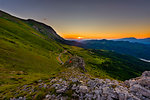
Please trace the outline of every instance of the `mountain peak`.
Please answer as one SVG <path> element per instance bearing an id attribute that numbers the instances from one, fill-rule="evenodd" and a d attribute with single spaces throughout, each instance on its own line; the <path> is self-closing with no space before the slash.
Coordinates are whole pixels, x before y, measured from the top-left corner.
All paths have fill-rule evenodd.
<path id="1" fill-rule="evenodd" d="M 121 38 L 124 39 L 137 39 L 134 37 L 128 37 L 126 38 Z"/>

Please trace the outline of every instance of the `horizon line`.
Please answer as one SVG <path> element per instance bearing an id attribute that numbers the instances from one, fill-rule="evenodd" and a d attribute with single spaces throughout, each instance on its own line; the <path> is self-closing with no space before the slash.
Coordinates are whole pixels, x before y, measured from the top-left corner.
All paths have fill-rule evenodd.
<path id="1" fill-rule="evenodd" d="M 80 39 L 76 38 L 65 38 L 63 39 L 74 40 L 101 40 L 105 39 L 108 40 L 119 39 L 130 38 L 141 39 L 145 39 L 150 38 L 150 37 L 141 38 L 129 37 L 126 37 L 122 38 L 84 38 Z"/>

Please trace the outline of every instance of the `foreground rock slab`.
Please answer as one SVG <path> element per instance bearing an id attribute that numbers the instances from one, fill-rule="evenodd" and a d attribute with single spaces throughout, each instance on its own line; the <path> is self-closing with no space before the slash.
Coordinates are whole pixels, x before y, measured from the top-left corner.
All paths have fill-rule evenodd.
<path id="1" fill-rule="evenodd" d="M 35 97 L 42 97 L 39 99 L 48 100 L 95 100 L 150 100 L 150 71 L 146 71 L 139 77 L 124 81 L 125 82 L 114 80 L 108 79 L 104 79 L 94 78 L 91 76 L 85 73 L 80 72 L 80 68 L 73 67 L 69 67 L 67 70 L 62 72 L 56 77 L 51 78 L 45 82 L 46 81 L 40 80 L 39 80 L 35 89 L 34 87 L 36 86 L 29 85 L 25 85 L 21 87 L 23 89 L 18 91 L 21 92 L 27 91 L 29 95 L 30 94 L 32 95 L 31 99 L 38 99 Z M 29 98 L 25 95 L 22 95 L 24 96 L 10 98 L 10 100 L 25 100 Z M 38 96 L 32 92 L 36 92 L 38 93 L 42 91 L 43 90 L 44 90 L 43 94 L 39 96 L 38 94 Z"/>
<path id="2" fill-rule="evenodd" d="M 65 100 L 69 99 L 74 100 L 150 100 L 150 71 L 146 71 L 139 77 L 133 79 L 127 80 L 124 82 L 120 82 L 116 80 L 104 79 L 92 78 L 89 76 L 85 76 L 87 75 L 82 73 L 75 71 L 77 72 L 72 71 L 71 73 L 69 72 L 66 73 L 66 75 L 69 74 L 69 77 L 65 77 L 67 78 L 67 85 L 63 84 L 62 83 L 57 81 L 55 84 L 61 84 L 60 87 L 63 86 L 62 89 L 63 91 L 64 87 L 66 90 L 60 93 L 53 95 L 55 94 L 48 94 L 45 96 L 45 100 L 49 100 L 56 99 Z M 74 81 L 74 80 L 78 80 L 79 81 Z M 72 85 L 69 85 L 70 84 Z M 68 91 L 70 92 L 67 92 Z"/>

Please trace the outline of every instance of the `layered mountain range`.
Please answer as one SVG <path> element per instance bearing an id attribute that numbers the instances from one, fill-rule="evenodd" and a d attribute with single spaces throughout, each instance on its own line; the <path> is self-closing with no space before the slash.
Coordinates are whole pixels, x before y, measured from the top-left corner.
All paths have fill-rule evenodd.
<path id="1" fill-rule="evenodd" d="M 116 39 L 116 41 L 127 41 L 135 43 L 139 43 L 146 44 L 150 44 L 150 38 L 138 39 L 137 39 L 133 37 L 129 37 L 131 38 L 126 38 Z"/>
<path id="2" fill-rule="evenodd" d="M 73 42 L 70 44 L 76 46 L 81 47 L 87 49 L 98 49 L 109 50 L 119 53 L 129 55 L 142 59 L 150 60 L 150 46 L 149 44 L 145 44 L 136 42 L 130 42 L 125 39 L 126 40 L 119 39 L 121 40 L 108 40 L 105 39 L 101 40 L 83 40 L 79 42 L 78 41 L 74 42 Z"/>

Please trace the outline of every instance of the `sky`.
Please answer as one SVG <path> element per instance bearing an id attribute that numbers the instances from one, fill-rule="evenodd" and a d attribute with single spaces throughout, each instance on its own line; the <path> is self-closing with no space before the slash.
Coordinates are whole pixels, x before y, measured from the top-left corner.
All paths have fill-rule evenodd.
<path id="1" fill-rule="evenodd" d="M 141 38 L 145 38 L 150 37 L 150 0 L 0 0 L 0 10 L 2 10 L 13 15 L 21 18 L 30 19 L 34 19 L 38 21 L 40 21 L 54 28 L 57 33 L 61 36 L 68 39 L 78 39 L 76 38 L 85 39 L 113 39 L 129 37 Z"/>

